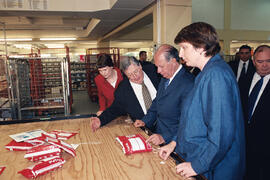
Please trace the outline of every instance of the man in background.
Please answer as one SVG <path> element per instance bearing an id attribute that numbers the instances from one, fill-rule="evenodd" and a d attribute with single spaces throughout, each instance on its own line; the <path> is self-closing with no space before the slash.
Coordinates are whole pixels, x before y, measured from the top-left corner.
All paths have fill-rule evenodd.
<path id="1" fill-rule="evenodd" d="M 145 51 L 140 51 L 139 54 L 139 59 L 141 64 L 143 65 L 148 64 L 153 64 L 151 62 L 147 61 L 147 52 Z"/>

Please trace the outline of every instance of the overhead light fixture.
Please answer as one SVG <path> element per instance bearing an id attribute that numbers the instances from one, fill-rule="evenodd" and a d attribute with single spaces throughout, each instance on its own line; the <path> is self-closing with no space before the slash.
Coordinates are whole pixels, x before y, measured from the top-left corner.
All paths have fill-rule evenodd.
<path id="1" fill-rule="evenodd" d="M 6 41 L 32 41 L 32 38 L 7 38 Z M 0 41 L 4 41 L 6 40 L 2 38 L 1 40 L 0 38 Z"/>
<path id="2" fill-rule="evenodd" d="M 64 48 L 65 47 L 64 44 L 43 44 L 49 48 Z"/>
<path id="3" fill-rule="evenodd" d="M 57 41 L 66 40 L 76 40 L 76 38 L 40 38 L 41 41 L 56 41 L 59 40 Z"/>
<path id="4" fill-rule="evenodd" d="M 30 44 L 14 44 L 15 47 L 18 48 L 31 49 L 32 47 L 32 45 Z"/>

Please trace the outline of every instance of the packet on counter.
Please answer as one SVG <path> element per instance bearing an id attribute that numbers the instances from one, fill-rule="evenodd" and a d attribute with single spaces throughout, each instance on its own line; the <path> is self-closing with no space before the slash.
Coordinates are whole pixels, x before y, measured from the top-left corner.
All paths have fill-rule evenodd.
<path id="1" fill-rule="evenodd" d="M 74 148 L 69 144 L 57 139 L 49 137 L 48 135 L 45 139 L 48 143 L 56 146 L 62 149 L 73 156 L 74 158 L 76 155 L 76 153 Z M 47 136 L 45 135 L 43 134 L 43 136 Z"/>
<path id="2" fill-rule="evenodd" d="M 121 144 L 124 154 L 129 155 L 129 154 L 145 152 L 151 152 L 152 150 L 152 146 L 148 143 L 146 143 L 146 139 L 141 135 L 139 134 L 135 134 L 137 135 L 124 136 L 120 136 L 116 137 L 116 140 Z"/>
<path id="3" fill-rule="evenodd" d="M 41 175 L 45 174 L 58 168 L 62 167 L 62 166 L 65 162 L 66 161 L 62 158 L 58 158 L 57 156 L 57 158 L 46 160 L 48 161 L 43 161 L 36 164 L 32 166 L 22 170 L 18 172 L 27 178 L 35 178 Z"/>
<path id="4" fill-rule="evenodd" d="M 25 158 L 31 161 L 37 161 L 51 157 L 60 157 L 61 149 L 53 145 L 44 145 L 40 146 L 31 148 L 33 149 L 28 150 L 24 157 Z"/>
<path id="5" fill-rule="evenodd" d="M 2 174 L 6 167 L 4 166 L 0 166 L 0 176 Z"/>
<path id="6" fill-rule="evenodd" d="M 49 133 L 51 134 L 55 134 L 57 137 L 57 139 L 66 140 L 76 135 L 77 134 L 79 133 L 75 132 L 72 132 L 60 130 L 55 130 Z"/>
<path id="7" fill-rule="evenodd" d="M 17 142 L 14 140 L 13 140 L 5 146 L 5 148 L 11 151 L 25 151 L 30 149 L 36 146 L 40 146 L 40 145 L 44 144 L 44 141 L 40 140 L 28 140 L 24 142 Z"/>

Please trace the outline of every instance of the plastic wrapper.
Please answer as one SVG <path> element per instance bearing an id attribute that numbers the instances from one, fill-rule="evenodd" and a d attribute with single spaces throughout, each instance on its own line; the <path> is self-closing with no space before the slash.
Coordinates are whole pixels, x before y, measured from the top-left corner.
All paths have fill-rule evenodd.
<path id="1" fill-rule="evenodd" d="M 53 138 L 47 136 L 45 139 L 48 143 L 56 146 L 62 149 L 73 156 L 73 157 L 76 156 L 76 153 L 74 148 L 69 144 L 57 139 Z M 45 136 L 47 135 L 42 135 Z"/>
<path id="2" fill-rule="evenodd" d="M 57 156 L 57 158 L 46 160 L 48 161 L 43 161 L 36 164 L 32 166 L 22 170 L 18 172 L 27 178 L 35 178 L 45 174 L 58 168 L 62 167 L 62 166 L 65 162 L 66 161 L 62 158 L 58 158 Z"/>
<path id="3" fill-rule="evenodd" d="M 72 137 L 77 134 L 79 133 L 75 132 L 72 132 L 60 130 L 55 130 L 49 133 L 51 134 L 55 134 L 57 137 L 57 139 L 66 140 Z"/>
<path id="4" fill-rule="evenodd" d="M 145 152 L 151 152 L 152 150 L 152 146 L 148 143 L 147 143 L 145 138 L 141 135 L 139 134 L 135 134 L 137 135 L 123 136 L 119 136 L 115 139 L 121 144 L 124 154 L 129 155 L 129 154 Z"/>
<path id="5" fill-rule="evenodd" d="M 31 161 L 37 161 L 51 157 L 60 157 L 61 149 L 53 145 L 44 145 L 40 146 L 31 148 L 33 149 L 28 150 L 24 157 L 25 158 Z"/>
<path id="6" fill-rule="evenodd" d="M 0 176 L 2 174 L 6 167 L 4 166 L 0 166 Z"/>
<path id="7" fill-rule="evenodd" d="M 44 144 L 44 141 L 35 139 L 31 140 L 28 140 L 24 142 L 17 142 L 14 140 L 13 140 L 5 146 L 5 148 L 11 151 L 25 151 L 30 149 L 36 146 L 38 146 Z"/>

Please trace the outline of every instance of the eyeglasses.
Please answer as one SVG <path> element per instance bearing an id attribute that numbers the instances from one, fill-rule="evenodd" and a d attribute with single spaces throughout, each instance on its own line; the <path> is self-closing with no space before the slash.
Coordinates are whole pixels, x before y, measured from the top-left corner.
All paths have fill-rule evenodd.
<path id="1" fill-rule="evenodd" d="M 137 69 L 130 73 L 126 73 L 127 77 L 130 77 L 135 76 L 135 77 L 139 75 L 140 70 L 138 67 Z"/>

